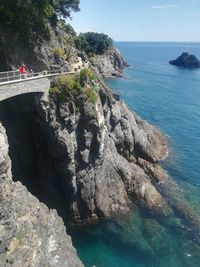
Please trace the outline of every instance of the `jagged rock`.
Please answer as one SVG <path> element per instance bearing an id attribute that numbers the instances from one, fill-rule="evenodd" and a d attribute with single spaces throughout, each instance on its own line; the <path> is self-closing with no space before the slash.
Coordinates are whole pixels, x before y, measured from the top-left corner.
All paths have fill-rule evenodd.
<path id="1" fill-rule="evenodd" d="M 199 68 L 200 66 L 200 62 L 197 58 L 196 56 L 188 54 L 189 53 L 182 53 L 181 57 L 180 55 L 176 60 L 173 60 L 168 62 L 172 65 L 181 66 L 179 67 L 194 68 Z"/>
<path id="2" fill-rule="evenodd" d="M 143 120 L 134 113 L 129 110 L 123 102 L 116 99 L 113 94 L 103 83 L 99 82 L 99 94 L 95 106 L 95 110 L 91 108 L 92 104 L 81 100 L 80 113 L 71 112 L 69 106 L 69 102 L 57 102 L 51 98 L 46 102 L 42 102 L 38 109 L 39 117 L 38 121 L 42 132 L 47 142 L 48 152 L 56 163 L 56 170 L 60 177 L 66 197 L 68 201 L 72 222 L 78 223 L 93 223 L 105 218 L 109 218 L 119 214 L 128 212 L 132 203 L 136 204 L 154 214 L 158 214 L 162 217 L 171 216 L 181 216 L 193 225 L 197 233 L 200 223 L 198 215 L 194 216 L 194 212 L 190 206 L 184 198 L 180 198 L 181 193 L 178 187 L 160 166 L 159 161 L 167 156 L 167 141 L 160 131 Z M 66 126 L 62 122 L 69 119 L 71 123 Z M 92 117 L 90 112 L 86 112 L 88 105 L 92 111 Z M 65 109 L 66 113 L 60 112 Z"/>
<path id="3" fill-rule="evenodd" d="M 0 208 L 0 267 L 7 267 L 11 266 L 18 267 L 37 267 L 56 266 L 82 267 L 83 265 L 78 258 L 76 252 L 71 243 L 71 239 L 67 234 L 62 219 L 57 214 L 56 210 L 49 210 L 45 205 L 41 203 L 33 196 L 26 189 L 20 182 L 13 182 L 11 172 L 11 163 L 8 154 L 8 144 L 5 130 L 0 123 Z"/>
<path id="4" fill-rule="evenodd" d="M 99 84 L 100 90 L 98 98 L 95 106 L 88 102 L 81 101 L 80 113 L 71 112 L 69 106 L 70 101 L 63 103 L 58 102 L 50 98 L 50 102 L 42 102 L 37 111 L 39 115 L 38 120 L 42 135 L 44 135 L 47 143 L 48 152 L 52 159 L 56 164 L 55 168 L 61 179 L 64 191 L 68 200 L 69 208 L 72 215 L 72 221 L 79 223 L 89 223 L 98 221 L 102 218 L 110 217 L 116 214 L 129 211 L 131 202 L 137 203 L 153 212 L 166 215 L 172 213 L 171 209 L 151 181 L 146 173 L 136 161 L 140 157 L 151 163 L 156 163 L 165 156 L 167 145 L 166 140 L 159 131 L 141 119 L 135 114 L 129 111 L 123 102 L 116 100 L 111 91 L 102 84 Z M 65 123 L 70 120 L 70 124 Z"/>
<path id="5" fill-rule="evenodd" d="M 121 77 L 122 75 L 123 69 L 129 65 L 125 62 L 125 61 L 121 55 L 119 50 L 115 48 L 108 50 L 105 54 L 101 55 L 97 55 L 90 59 L 91 63 L 95 70 L 97 72 L 102 76 L 106 78 L 117 77 Z"/>

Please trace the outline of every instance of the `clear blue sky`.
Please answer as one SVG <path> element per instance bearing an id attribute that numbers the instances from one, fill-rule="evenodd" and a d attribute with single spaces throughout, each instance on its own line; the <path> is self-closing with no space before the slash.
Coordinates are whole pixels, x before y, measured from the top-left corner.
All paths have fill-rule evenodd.
<path id="1" fill-rule="evenodd" d="M 109 35 L 116 41 L 200 41 L 200 0 L 80 0 L 81 4 L 80 5 L 81 11 L 77 13 L 72 14 L 73 19 L 70 23 L 78 33 L 88 31 L 103 32 Z"/>

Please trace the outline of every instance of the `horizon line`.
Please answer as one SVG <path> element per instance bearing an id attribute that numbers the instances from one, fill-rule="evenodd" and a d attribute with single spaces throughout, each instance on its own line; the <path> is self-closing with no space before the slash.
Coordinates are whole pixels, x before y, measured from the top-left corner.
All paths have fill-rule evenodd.
<path id="1" fill-rule="evenodd" d="M 200 39 L 199 41 L 134 41 L 120 40 L 115 40 L 113 39 L 114 42 L 127 42 L 132 43 L 130 42 L 134 43 L 132 42 L 137 43 L 200 43 Z"/>

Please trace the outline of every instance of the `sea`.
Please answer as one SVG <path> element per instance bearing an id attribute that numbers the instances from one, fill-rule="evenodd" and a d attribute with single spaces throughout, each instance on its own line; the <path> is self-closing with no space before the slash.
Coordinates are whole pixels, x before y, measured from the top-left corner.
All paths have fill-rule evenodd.
<path id="1" fill-rule="evenodd" d="M 124 70 L 124 78 L 106 80 L 107 85 L 120 95 L 121 100 L 125 102 L 131 110 L 135 111 L 145 120 L 159 128 L 167 136 L 169 147 L 169 157 L 161 163 L 178 185 L 185 199 L 197 213 L 200 213 L 200 69 L 187 69 L 170 65 L 169 61 L 177 58 L 181 53 L 186 52 L 194 54 L 200 59 L 200 43 L 180 43 L 116 42 L 116 46 L 130 66 Z M 161 222 L 158 218 L 149 216 L 143 211 L 135 207 L 129 216 L 113 221 L 105 221 L 98 225 L 71 230 L 72 240 L 80 258 L 86 267 L 200 267 L 200 244 L 196 242 L 197 238 L 188 225 L 186 231 L 177 218 L 177 227 L 172 227 L 169 222 Z"/>

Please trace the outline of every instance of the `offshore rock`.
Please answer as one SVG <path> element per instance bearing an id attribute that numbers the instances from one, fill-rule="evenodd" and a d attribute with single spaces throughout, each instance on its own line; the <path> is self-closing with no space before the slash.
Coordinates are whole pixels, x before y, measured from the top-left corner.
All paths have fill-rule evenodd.
<path id="1" fill-rule="evenodd" d="M 200 62 L 195 55 L 191 55 L 187 53 L 182 53 L 181 57 L 180 55 L 176 60 L 173 60 L 168 62 L 172 65 L 181 66 L 179 67 L 194 68 L 199 68 L 200 66 Z"/>
<path id="2" fill-rule="evenodd" d="M 71 239 L 67 234 L 62 219 L 58 217 L 56 210 L 50 210 L 29 193 L 25 187 L 19 182 L 13 182 L 11 172 L 11 163 L 8 154 L 8 144 L 5 130 L 0 123 L 0 208 L 0 267 L 7 267 L 11 266 L 18 267 L 41 267 L 52 266 L 56 267 L 67 266 L 82 267 L 83 265 L 78 258 L 76 252 L 71 243 Z"/>
<path id="3" fill-rule="evenodd" d="M 109 50 L 102 55 L 97 55 L 90 59 L 92 65 L 95 69 L 95 71 L 105 78 L 121 77 L 122 75 L 123 69 L 128 66 L 124 59 L 121 55 L 119 50 L 116 48 L 114 48 Z"/>

